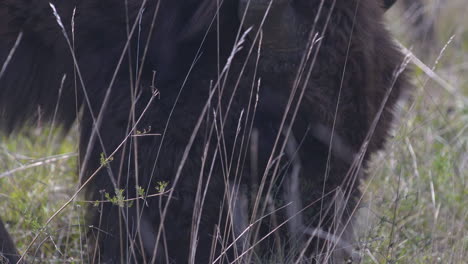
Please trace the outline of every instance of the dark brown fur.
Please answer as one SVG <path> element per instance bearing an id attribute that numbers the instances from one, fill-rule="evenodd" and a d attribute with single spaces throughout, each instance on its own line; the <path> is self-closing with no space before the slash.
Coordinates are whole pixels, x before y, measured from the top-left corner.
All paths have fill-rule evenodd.
<path id="1" fill-rule="evenodd" d="M 5 228 L 4 224 L 0 218 L 0 263 L 11 263 L 15 263 L 19 260 L 18 253 L 16 249 L 15 245 L 8 232 Z"/>
<path id="2" fill-rule="evenodd" d="M 164 231 L 157 248 L 157 262 L 187 263 L 191 250 L 197 249 L 194 263 L 209 263 L 212 243 L 216 244 L 215 258 L 240 230 L 223 233 L 226 225 L 229 229 L 244 228 L 237 219 L 243 220 L 239 213 L 234 213 L 232 224 L 226 212 L 227 183 L 236 183 L 244 194 L 257 194 L 261 177 L 267 177 L 267 188 L 271 186 L 279 205 L 285 205 L 281 195 L 287 191 L 293 169 L 291 163 L 300 163 L 300 188 L 298 192 L 302 206 L 312 205 L 301 215 L 305 226 L 322 229 L 331 233 L 343 231 L 360 197 L 359 181 L 370 155 L 383 147 L 391 127 L 395 103 L 409 86 L 406 72 L 396 75 L 404 59 L 384 26 L 382 2 L 373 0 L 349 0 L 325 1 L 322 11 L 318 12 L 320 0 L 295 0 L 291 8 L 301 27 L 289 41 L 299 43 L 294 52 L 281 53 L 265 44 L 259 55 L 254 31 L 250 33 L 238 52 L 231 58 L 240 26 L 236 2 L 225 2 L 220 8 L 219 17 L 204 38 L 217 8 L 213 3 L 200 7 L 196 2 L 163 1 L 138 88 L 132 92 L 136 71 L 134 67 L 137 43 L 145 43 L 155 4 L 151 0 L 142 18 L 142 39 L 132 38 L 130 51 L 118 73 L 106 104 L 106 92 L 126 39 L 125 7 L 105 1 L 77 1 L 75 49 L 89 100 L 87 104 L 82 87 L 73 88 L 74 67 L 68 48 L 46 1 L 9 0 L 0 3 L 0 62 L 4 62 L 21 30 L 23 38 L 0 81 L 0 126 L 9 131 L 29 120 L 40 110 L 43 117 L 53 118 L 58 101 L 58 120 L 68 127 L 76 118 L 76 109 L 82 109 L 80 124 L 80 160 L 87 164 L 82 170 L 83 182 L 99 168 L 101 155 L 108 156 L 118 148 L 111 162 L 95 176 L 87 188 L 87 200 L 103 200 L 103 191 L 113 194 L 116 188 L 125 190 L 125 197 L 136 197 L 136 184 L 152 194 L 157 183 L 166 181 L 174 192 L 163 223 L 160 216 L 169 197 L 149 198 L 146 202 L 123 209 L 109 203 L 90 208 L 89 223 L 96 227 L 89 230 L 89 239 L 96 241 L 97 254 L 94 259 L 94 247 L 90 244 L 92 261 L 110 263 L 151 261 L 160 225 L 164 224 Z M 192 223 L 199 185 L 208 188 L 200 220 L 196 247 L 191 246 Z M 315 32 L 320 37 L 311 52 L 312 56 L 305 60 L 310 77 L 296 78 L 309 39 Z M 283 210 L 277 213 L 277 219 L 265 218 L 258 234 L 265 234 L 291 215 Z M 69 35 L 73 5 L 57 1 L 57 7 Z M 140 115 L 137 130 L 163 134 L 132 137 L 119 147 Z M 105 104 L 99 129 L 100 136 L 93 142 L 93 125 Z M 316 246 L 330 244 L 316 238 L 307 253 L 315 259 Z M 129 16 L 133 22 L 138 13 L 137 1 L 130 1 Z M 296 80 L 300 83 L 298 92 L 291 97 L 293 108 L 286 108 Z M 153 69 L 156 73 L 155 84 L 161 99 L 153 98 Z M 252 150 L 251 132 L 258 135 L 258 149 Z M 131 114 L 133 94 L 138 94 L 134 120 Z M 294 155 L 280 147 L 294 141 Z M 279 231 L 281 241 L 288 241 L 288 233 L 283 226 Z M 276 241 L 272 238 L 266 240 L 262 251 L 269 251 L 269 246 Z M 217 240 L 216 229 L 226 236 L 224 244 Z M 231 248 L 225 260 L 232 261 L 236 254 Z M 199 123 L 191 148 L 186 147 Z M 311 33 L 316 15 L 320 15 L 315 31 Z M 308 236 L 294 238 L 301 246 Z M 351 198 L 337 204 L 338 195 Z M 261 214 L 266 214 L 275 204 L 270 204 Z M 189 157 L 180 169 L 186 150 Z M 262 195 L 262 206 L 271 202 Z M 59 94 L 63 75 L 68 75 Z M 293 253 L 294 244 L 284 242 Z M 260 82 L 257 107 L 255 96 Z M 292 110 L 299 104 L 297 115 Z M 360 156 L 363 160 L 353 167 Z M 290 125 L 292 134 L 286 136 Z M 246 208 L 250 215 L 252 206 Z M 196 57 L 196 65 L 190 69 Z"/>

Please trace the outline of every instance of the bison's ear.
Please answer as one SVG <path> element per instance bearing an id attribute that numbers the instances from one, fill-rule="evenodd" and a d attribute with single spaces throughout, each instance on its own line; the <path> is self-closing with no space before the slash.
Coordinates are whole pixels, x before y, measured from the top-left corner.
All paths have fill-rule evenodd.
<path id="1" fill-rule="evenodd" d="M 383 0 L 383 5 L 384 9 L 387 10 L 394 5 L 394 3 L 398 0 Z M 378 0 L 381 1 L 382 1 L 382 0 Z"/>

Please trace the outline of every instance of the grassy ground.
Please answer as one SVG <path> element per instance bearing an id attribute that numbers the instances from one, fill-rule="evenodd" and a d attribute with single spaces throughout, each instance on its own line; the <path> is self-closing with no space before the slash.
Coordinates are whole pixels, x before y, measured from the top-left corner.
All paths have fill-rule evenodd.
<path id="1" fill-rule="evenodd" d="M 401 119 L 393 137 L 385 152 L 376 156 L 370 169 L 371 177 L 361 186 L 366 192 L 362 205 L 360 220 L 356 224 L 361 226 L 359 235 L 364 263 L 465 263 L 468 252 L 468 211 L 466 207 L 468 196 L 468 21 L 466 14 L 468 9 L 464 0 L 450 0 L 444 4 L 436 20 L 438 41 L 432 47 L 434 54 L 422 51 L 419 44 L 412 45 L 411 33 L 402 29 L 409 28 L 398 9 L 391 11 L 389 22 L 401 41 L 420 55 L 422 60 L 449 84 L 444 87 L 430 78 L 419 69 L 415 69 L 415 83 L 417 87 L 412 101 L 402 107 Z M 77 188 L 76 151 L 76 129 L 60 140 L 60 133 L 49 133 L 48 129 L 39 125 L 10 138 L 0 137 L 0 212 L 20 250 L 24 250 L 37 232 L 41 232 L 40 239 L 29 252 L 37 258 L 35 263 L 76 263 L 87 262 L 84 252 L 86 246 L 83 216 L 84 203 L 76 202 L 70 205 L 42 231 L 42 227 L 49 217 L 64 204 Z M 437 57 L 441 58 L 435 63 Z"/>
<path id="2" fill-rule="evenodd" d="M 371 169 L 371 180 L 362 186 L 368 189 L 365 203 L 370 209 L 365 239 L 365 263 L 465 263 L 468 252 L 468 211 L 466 206 L 468 199 L 468 60 L 468 21 L 466 15 L 468 8 L 463 1 L 445 1 L 436 22 L 436 31 L 440 41 L 432 49 L 435 54 L 425 54 L 419 50 L 420 46 L 415 44 L 414 49 L 438 75 L 448 82 L 455 90 L 439 85 L 418 69 L 415 70 L 415 82 L 417 89 L 412 102 L 403 109 L 403 115 L 394 137 L 387 150 L 376 158 Z M 405 39 L 402 20 L 399 20 L 399 14 L 391 14 L 391 18 L 395 31 L 400 33 L 400 39 Z M 411 41 L 406 40 L 407 46 L 411 45 Z"/>

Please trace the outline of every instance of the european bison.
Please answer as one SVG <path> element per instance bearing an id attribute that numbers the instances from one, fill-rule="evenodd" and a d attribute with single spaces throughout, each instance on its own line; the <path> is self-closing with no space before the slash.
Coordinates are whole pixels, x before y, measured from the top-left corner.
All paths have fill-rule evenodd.
<path id="1" fill-rule="evenodd" d="M 69 127 L 78 118 L 80 129 L 80 178 L 86 189 L 87 200 L 118 199 L 113 203 L 104 202 L 89 208 L 89 258 L 91 262 L 114 263 L 229 263 L 252 263 L 256 257 L 265 258 L 278 249 L 288 259 L 301 263 L 345 261 L 339 258 L 354 258 L 349 224 L 360 198 L 359 181 L 365 178 L 365 168 L 371 154 L 383 147 L 392 124 L 394 104 L 409 87 L 404 58 L 383 24 L 383 13 L 394 1 L 370 0 L 328 0 L 150 1 L 54 1 L 51 7 L 47 1 L 5 0 L 0 4 L 0 61 L 5 62 L 0 75 L 0 126 L 8 132 L 40 116 Z M 139 197 L 131 203 L 125 200 Z"/>

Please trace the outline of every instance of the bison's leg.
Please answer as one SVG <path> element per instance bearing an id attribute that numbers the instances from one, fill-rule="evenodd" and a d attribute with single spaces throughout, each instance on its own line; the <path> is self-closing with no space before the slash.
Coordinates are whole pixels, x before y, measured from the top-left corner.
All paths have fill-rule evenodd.
<path id="1" fill-rule="evenodd" d="M 6 262 L 7 263 L 17 263 L 19 260 L 19 255 L 13 242 L 1 219 L 0 220 L 0 263 L 4 263 L 5 260 Z"/>

